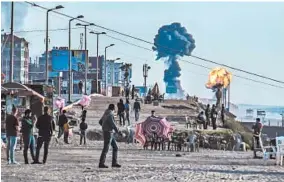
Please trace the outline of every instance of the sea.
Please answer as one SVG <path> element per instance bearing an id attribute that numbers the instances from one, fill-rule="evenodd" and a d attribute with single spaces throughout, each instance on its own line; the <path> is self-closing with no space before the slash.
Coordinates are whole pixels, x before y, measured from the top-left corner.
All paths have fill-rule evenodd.
<path id="1" fill-rule="evenodd" d="M 238 121 L 243 122 L 255 122 L 256 118 L 260 118 L 262 123 L 265 125 L 270 126 L 284 126 L 284 123 L 282 124 L 284 112 L 284 106 L 268 106 L 262 105 L 242 104 L 235 104 L 231 103 L 229 111 L 236 116 Z M 209 104 L 211 105 L 216 103 L 216 99 L 211 99 L 199 98 L 200 101 L 204 104 Z"/>

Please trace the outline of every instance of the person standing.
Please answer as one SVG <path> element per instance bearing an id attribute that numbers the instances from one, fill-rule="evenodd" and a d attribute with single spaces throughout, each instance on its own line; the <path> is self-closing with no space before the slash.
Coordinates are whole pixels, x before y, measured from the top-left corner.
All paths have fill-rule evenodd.
<path id="1" fill-rule="evenodd" d="M 224 127 L 225 123 L 225 109 L 224 104 L 222 104 L 221 113 L 221 119 Z"/>
<path id="2" fill-rule="evenodd" d="M 128 126 L 130 126 L 130 117 L 129 119 L 130 115 L 130 104 L 129 99 L 126 99 L 125 107 L 126 119 L 128 122 Z"/>
<path id="3" fill-rule="evenodd" d="M 67 122 L 63 125 L 64 131 L 64 142 L 65 144 L 69 144 L 68 140 L 69 136 L 69 132 L 70 126 L 68 122 Z"/>
<path id="4" fill-rule="evenodd" d="M 85 119 L 87 118 L 83 117 L 81 122 L 80 125 L 80 145 L 82 145 L 82 140 L 84 140 L 84 145 L 86 145 L 86 131 L 88 127 L 87 123 L 85 123 Z"/>
<path id="5" fill-rule="evenodd" d="M 55 129 L 55 125 L 52 116 L 49 115 L 49 109 L 46 105 L 44 108 L 44 114 L 39 117 L 37 123 L 36 122 L 36 126 L 38 129 L 38 137 L 36 150 L 36 154 L 35 161 L 34 160 L 33 164 L 40 164 L 39 159 L 40 151 L 43 144 L 44 144 L 44 149 L 43 164 L 45 164 L 47 160 L 49 144 L 54 130 Z"/>
<path id="6" fill-rule="evenodd" d="M 216 124 L 217 120 L 218 113 L 216 109 L 215 105 L 212 105 L 211 114 L 211 120 L 213 128 L 213 130 L 216 130 L 217 126 Z"/>
<path id="7" fill-rule="evenodd" d="M 57 139 L 58 139 L 63 135 L 64 131 L 64 124 L 68 122 L 68 119 L 66 115 L 66 110 L 63 110 L 61 115 L 59 116 L 59 120 L 58 124 L 59 128 L 58 135 Z"/>
<path id="8" fill-rule="evenodd" d="M 120 168 L 122 166 L 117 163 L 117 161 L 118 147 L 115 139 L 113 134 L 113 130 L 117 133 L 119 133 L 117 126 L 115 125 L 114 118 L 114 112 L 115 108 L 114 104 L 110 104 L 102 117 L 99 122 L 99 123 L 102 127 L 103 133 L 104 142 L 104 146 L 100 157 L 99 168 L 107 168 L 109 167 L 105 165 L 106 156 L 108 152 L 109 148 L 109 145 L 111 145 L 113 149 L 112 162 L 112 167 Z"/>
<path id="9" fill-rule="evenodd" d="M 132 101 L 134 99 L 135 93 L 135 87 L 136 86 L 132 85 L 131 95 L 132 97 Z"/>
<path id="10" fill-rule="evenodd" d="M 197 117 L 197 118 L 202 125 L 203 125 L 203 129 L 207 129 L 207 126 L 205 118 L 204 113 L 202 110 Z"/>
<path id="11" fill-rule="evenodd" d="M 80 80 L 78 84 L 79 90 L 79 94 L 82 94 L 83 84 L 82 80 Z"/>
<path id="12" fill-rule="evenodd" d="M 32 110 L 28 109 L 25 111 L 25 115 L 22 120 L 22 127 L 21 129 L 23 138 L 24 146 L 23 154 L 25 162 L 25 164 L 29 164 L 28 160 L 28 156 L 27 154 L 29 148 L 30 150 L 31 156 L 34 162 L 35 160 L 35 153 L 34 155 L 35 147 L 35 141 L 33 133 L 34 124 L 35 120 L 34 120 L 31 115 L 31 111 Z"/>
<path id="13" fill-rule="evenodd" d="M 125 106 L 122 99 L 120 99 L 120 101 L 117 105 L 118 109 L 117 113 L 119 117 L 120 125 L 121 126 L 125 126 L 125 119 L 124 114 L 125 110 Z"/>
<path id="14" fill-rule="evenodd" d="M 205 111 L 206 121 L 206 123 L 209 127 L 210 125 L 210 104 L 208 104 Z"/>
<path id="15" fill-rule="evenodd" d="M 139 119 L 139 113 L 141 109 L 140 104 L 140 103 L 137 98 L 134 103 L 133 110 L 134 108 L 135 116 L 135 121 L 138 121 Z"/>
<path id="16" fill-rule="evenodd" d="M 19 122 L 17 116 L 16 118 L 17 113 L 17 109 L 13 104 L 12 111 L 11 115 L 8 115 L 6 119 L 6 126 L 7 144 L 7 156 L 8 164 L 19 164 L 15 159 L 15 150 L 17 143 L 17 139 L 19 128 Z"/>

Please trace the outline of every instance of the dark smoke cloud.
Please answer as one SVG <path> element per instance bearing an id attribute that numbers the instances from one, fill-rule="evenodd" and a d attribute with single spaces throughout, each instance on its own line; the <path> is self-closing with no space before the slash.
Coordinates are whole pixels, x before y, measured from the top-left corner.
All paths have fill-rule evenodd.
<path id="1" fill-rule="evenodd" d="M 27 16 L 28 10 L 28 6 L 23 3 L 14 2 L 14 30 L 22 30 L 23 28 L 25 17 Z M 1 2 L 1 29 L 4 29 L 5 32 L 9 32 L 10 31 L 11 11 L 11 2 Z"/>
<path id="2" fill-rule="evenodd" d="M 178 93 L 183 92 L 179 81 L 178 80 L 181 74 L 180 73 L 181 69 L 177 59 L 178 57 L 189 56 L 195 47 L 195 41 L 192 37 L 192 35 L 188 33 L 185 27 L 182 27 L 180 23 L 171 23 L 173 24 L 163 26 L 159 29 L 157 34 L 154 39 L 154 45 L 153 50 L 157 52 L 157 56 L 156 60 L 163 58 L 167 58 L 166 64 L 168 65 L 168 69 L 165 70 L 164 75 L 164 81 L 167 87 L 175 87 Z"/>

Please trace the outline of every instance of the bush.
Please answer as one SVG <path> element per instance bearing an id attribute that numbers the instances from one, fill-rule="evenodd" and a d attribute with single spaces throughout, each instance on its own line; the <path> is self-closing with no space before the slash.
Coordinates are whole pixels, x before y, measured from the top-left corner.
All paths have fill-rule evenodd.
<path id="1" fill-rule="evenodd" d="M 252 145 L 252 141 L 253 135 L 251 131 L 240 123 L 239 121 L 231 120 L 226 120 L 224 127 L 230 129 L 235 133 L 240 133 L 244 142 L 248 144 L 250 147 L 251 149 Z"/>

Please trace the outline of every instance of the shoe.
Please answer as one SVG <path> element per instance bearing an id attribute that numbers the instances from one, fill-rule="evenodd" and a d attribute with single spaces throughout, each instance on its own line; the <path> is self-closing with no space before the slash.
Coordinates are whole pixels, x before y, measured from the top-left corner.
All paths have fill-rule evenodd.
<path id="1" fill-rule="evenodd" d="M 19 165 L 19 163 L 15 161 L 13 162 L 10 163 L 12 164 Z"/>
<path id="2" fill-rule="evenodd" d="M 104 164 L 99 164 L 99 168 L 107 168 L 109 167 Z"/>
<path id="3" fill-rule="evenodd" d="M 25 164 L 29 164 L 30 163 L 26 161 Z"/>
<path id="4" fill-rule="evenodd" d="M 112 167 L 115 168 L 121 168 L 121 165 L 120 165 L 116 163 L 117 164 L 112 164 Z"/>
<path id="5" fill-rule="evenodd" d="M 35 161 L 32 163 L 30 164 L 43 164 L 41 162 Z"/>

